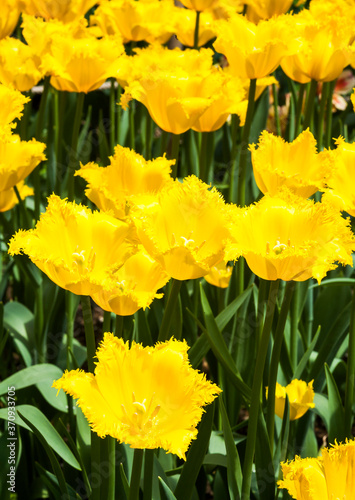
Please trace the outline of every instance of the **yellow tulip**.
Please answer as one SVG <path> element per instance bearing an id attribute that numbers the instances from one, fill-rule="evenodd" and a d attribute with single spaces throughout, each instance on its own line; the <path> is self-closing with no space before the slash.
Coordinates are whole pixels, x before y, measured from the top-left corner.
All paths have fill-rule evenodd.
<path id="1" fill-rule="evenodd" d="M 257 276 L 267 280 L 302 281 L 314 277 L 319 283 L 328 271 L 336 268 L 338 263 L 345 265 L 352 265 L 351 253 L 355 247 L 355 239 L 351 231 L 348 220 L 343 219 L 338 211 L 328 204 L 318 203 L 301 198 L 285 189 L 276 196 L 265 195 L 259 202 L 244 209 L 233 207 L 230 225 L 232 242 L 226 246 L 226 260 L 234 260 L 240 256 L 244 256 L 250 268 Z"/>
<path id="2" fill-rule="evenodd" d="M 40 66 L 41 64 L 41 60 L 34 50 L 17 39 L 8 37 L 0 41 L 0 82 L 9 85 L 22 92 L 28 91 L 41 80 L 43 76 L 43 72 Z"/>
<path id="3" fill-rule="evenodd" d="M 287 12 L 293 4 L 293 0 L 247 0 L 247 6 L 246 15 L 248 19 L 252 22 L 256 24 L 262 19 L 269 19 L 275 16 L 278 16 Z"/>
<path id="4" fill-rule="evenodd" d="M 1 104 L 0 109 L 0 136 L 4 134 L 9 134 L 16 125 L 17 124 L 13 123 L 15 119 L 21 119 L 22 113 L 25 103 L 29 102 L 30 98 L 25 96 L 20 92 L 6 85 L 0 83 L 0 100 Z"/>
<path id="5" fill-rule="evenodd" d="M 47 20 L 52 19 L 57 19 L 65 23 L 68 23 L 83 17 L 87 11 L 93 7 L 97 2 L 97 0 L 19 0 L 20 2 L 21 8 L 24 13 L 38 17 L 42 17 Z"/>
<path id="6" fill-rule="evenodd" d="M 175 181 L 172 186 L 167 187 L 158 194 L 158 203 L 140 210 L 136 208 L 132 209 L 132 216 L 137 227 L 139 237 L 148 252 L 155 260 L 159 262 L 171 277 L 180 280 L 199 278 L 209 273 L 212 267 L 224 258 L 225 241 L 229 238 L 229 233 L 226 227 L 226 216 L 227 208 L 221 196 L 215 188 L 212 189 L 193 175 L 184 179 L 182 183 Z"/>
<path id="7" fill-rule="evenodd" d="M 9 255 L 24 253 L 53 281 L 61 287 L 79 295 L 90 295 L 101 288 L 106 279 L 120 267 L 130 255 L 136 252 L 137 241 L 134 228 L 131 224 L 122 222 L 107 214 L 99 212 L 93 212 L 84 206 L 62 200 L 55 195 L 51 195 L 48 200 L 48 205 L 45 213 L 41 214 L 40 219 L 35 228 L 27 231 L 20 230 L 12 238 L 9 244 Z"/>
<path id="8" fill-rule="evenodd" d="M 39 142 L 34 139 L 30 141 L 21 141 L 19 136 L 15 135 L 7 134 L 0 137 L 0 191 L 8 190 L 9 189 L 29 175 L 40 162 L 45 160 L 46 158 L 43 152 L 46 146 L 44 143 Z"/>
<path id="9" fill-rule="evenodd" d="M 186 9 L 179 8 L 175 15 L 176 20 L 175 23 L 175 32 L 178 39 L 182 44 L 188 47 L 194 47 L 194 36 L 196 20 L 196 12 Z M 216 32 L 214 26 L 217 21 L 215 21 L 212 12 L 206 11 L 201 13 L 199 20 L 198 47 L 202 47 L 209 41 L 216 36 Z"/>
<path id="10" fill-rule="evenodd" d="M 18 199 L 13 188 L 5 190 L 0 191 L 0 212 L 4 212 L 11 209 L 18 203 Z M 18 190 L 20 198 L 23 200 L 28 196 L 32 196 L 34 194 L 34 190 L 26 185 L 22 179 L 16 186 Z"/>
<path id="11" fill-rule="evenodd" d="M 217 52 L 224 54 L 227 58 L 230 67 L 230 71 L 236 76 L 243 78 L 254 79 L 266 77 L 278 67 L 282 59 L 290 53 L 294 53 L 297 46 L 297 42 L 291 41 L 289 37 L 285 38 L 285 34 L 286 24 L 283 16 L 265 21 L 261 21 L 257 26 L 249 21 L 243 16 L 235 14 L 230 17 L 228 21 L 221 20 L 217 26 L 217 38 L 213 45 Z"/>
<path id="12" fill-rule="evenodd" d="M 275 403 L 275 414 L 281 418 L 283 418 L 286 399 L 286 394 L 288 398 L 290 409 L 290 420 L 296 420 L 303 416 L 310 408 L 315 408 L 314 399 L 313 380 L 308 385 L 305 381 L 294 379 L 285 388 L 278 383 L 276 383 Z M 266 388 L 266 398 L 268 395 L 268 388 Z"/>
<path id="13" fill-rule="evenodd" d="M 100 32 L 104 35 L 114 35 L 118 34 L 123 37 L 125 43 L 132 41 L 139 41 L 144 40 L 150 43 L 157 42 L 162 44 L 167 42 L 174 32 L 174 21 L 176 8 L 171 0 L 142 0 L 138 1 L 134 0 L 112 0 L 102 2 L 94 13 L 90 18 L 90 24 L 99 28 Z"/>
<path id="14" fill-rule="evenodd" d="M 4 38 L 11 35 L 15 29 L 17 25 L 19 19 L 20 13 L 19 0 L 2 0 L 1 4 L 0 19 L 0 39 Z"/>
<path id="15" fill-rule="evenodd" d="M 154 298 L 160 298 L 164 295 L 156 292 L 161 288 L 169 281 L 170 277 L 163 269 L 161 265 L 155 261 L 141 248 L 137 253 L 127 259 L 123 265 L 106 280 L 103 287 L 97 292 L 91 295 L 93 300 L 104 310 L 113 312 L 118 315 L 123 316 L 134 314 L 139 309 L 149 307 Z"/>
<path id="16" fill-rule="evenodd" d="M 188 346 L 185 341 L 170 340 L 151 347 L 145 347 L 133 341 L 131 347 L 120 338 L 115 337 L 112 333 L 105 333 L 96 355 L 98 359 L 94 374 L 78 370 L 66 371 L 61 378 L 53 382 L 53 387 L 64 391 L 74 397 L 88 420 L 92 430 L 102 438 L 109 435 L 121 442 L 129 444 L 131 448 L 152 449 L 160 447 L 170 453 L 174 453 L 183 459 L 191 442 L 197 435 L 196 427 L 204 412 L 203 406 L 211 403 L 221 391 L 216 385 L 207 380 L 204 375 L 191 367 L 187 354 Z"/>
<path id="17" fill-rule="evenodd" d="M 82 177 L 89 183 L 85 192 L 86 196 L 100 209 L 106 211 L 112 211 L 114 216 L 121 219 L 126 217 L 132 205 L 139 204 L 149 205 L 155 203 L 156 195 L 162 188 L 173 182 L 170 173 L 175 160 L 167 160 L 164 156 L 147 162 L 142 156 L 127 148 L 117 145 L 114 152 L 114 156 L 110 157 L 110 165 L 106 167 L 100 167 L 93 162 L 83 166 L 74 174 Z"/>
<path id="18" fill-rule="evenodd" d="M 293 499 L 300 500 L 348 499 L 353 499 L 355 488 L 355 439 L 350 440 L 346 440 L 345 444 L 340 444 L 336 443 L 330 447 L 322 449 L 322 453 L 321 457 L 315 458 L 306 458 L 302 459 L 296 456 L 294 461 L 282 463 L 283 480 L 278 481 L 279 488 L 286 488 Z"/>
<path id="19" fill-rule="evenodd" d="M 327 181 L 327 188 L 323 195 L 322 200 L 329 202 L 337 209 L 341 211 L 345 211 L 355 217 L 355 190 L 354 186 L 355 166 L 355 144 L 348 144 L 343 138 L 339 137 L 336 141 L 336 149 L 325 153 L 333 166 L 332 172 Z"/>
<path id="20" fill-rule="evenodd" d="M 291 143 L 287 143 L 280 137 L 278 137 L 264 130 L 259 138 L 258 149 L 254 144 L 250 145 L 254 175 L 256 183 L 263 194 L 269 193 L 273 197 L 282 186 L 286 186 L 297 195 L 306 198 L 325 187 L 325 179 L 330 174 L 331 164 L 327 156 L 322 153 L 317 153 L 316 141 L 312 133 L 308 129 L 303 132 Z"/>
<path id="21" fill-rule="evenodd" d="M 199 12 L 204 11 L 211 8 L 215 2 L 217 0 L 181 0 L 182 4 L 189 9 L 192 9 Z"/>
<path id="22" fill-rule="evenodd" d="M 220 262 L 220 263 L 212 267 L 209 274 L 205 275 L 204 278 L 208 283 L 214 286 L 221 288 L 228 288 L 233 269 L 233 267 L 228 265 L 226 266 L 224 262 Z"/>

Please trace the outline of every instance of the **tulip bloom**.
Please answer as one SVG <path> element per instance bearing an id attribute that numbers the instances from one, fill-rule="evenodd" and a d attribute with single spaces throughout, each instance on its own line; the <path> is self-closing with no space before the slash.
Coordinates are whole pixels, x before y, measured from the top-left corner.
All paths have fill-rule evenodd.
<path id="1" fill-rule="evenodd" d="M 259 202 L 244 209 L 236 207 L 230 221 L 230 228 L 232 239 L 226 250 L 226 260 L 234 260 L 243 254 L 252 272 L 262 278 L 267 280 L 302 281 L 314 277 L 319 283 L 328 271 L 336 268 L 338 263 L 345 265 L 352 265 L 352 258 L 351 254 L 355 247 L 355 240 L 351 231 L 349 220 L 345 220 L 338 211 L 328 204 L 318 203 L 298 197 L 285 189 L 276 196 L 265 195 Z"/>
<path id="2" fill-rule="evenodd" d="M 0 17 L 0 39 L 4 38 L 11 35 L 15 29 L 19 20 L 20 12 L 19 0 L 2 0 L 1 6 Z"/>
<path id="3" fill-rule="evenodd" d="M 349 499 L 353 498 L 355 489 L 355 439 L 346 441 L 344 445 L 336 443 L 330 447 L 326 448 L 322 448 L 321 457 L 315 458 L 306 458 L 302 459 L 297 456 L 294 461 L 282 463 L 283 479 L 277 483 L 280 488 L 285 488 L 294 499 L 299 500 Z"/>
<path id="4" fill-rule="evenodd" d="M 341 137 L 336 140 L 337 149 L 326 152 L 333 167 L 331 174 L 327 181 L 327 189 L 324 190 L 325 192 L 322 199 L 330 203 L 336 208 L 341 211 L 345 211 L 355 217 L 355 190 L 354 186 L 355 166 L 355 144 L 349 144 Z"/>
<path id="5" fill-rule="evenodd" d="M 26 102 L 30 101 L 30 98 L 25 96 L 18 91 L 4 84 L 0 84 L 0 100 L 1 104 L 0 111 L 0 136 L 3 134 L 9 134 L 16 125 L 13 123 L 16 118 L 19 119 L 21 118 L 23 109 Z"/>
<path id="6" fill-rule="evenodd" d="M 132 216 L 137 227 L 139 236 L 148 253 L 159 262 L 171 277 L 180 280 L 199 278 L 209 273 L 212 267 L 224 258 L 225 241 L 229 238 L 229 233 L 226 227 L 226 214 L 227 208 L 221 196 L 215 188 L 210 190 L 209 186 L 193 176 L 184 179 L 183 183 L 176 181 L 170 186 L 162 190 L 158 195 L 158 203 L 150 207 L 146 207 L 142 210 L 132 208 Z"/>
<path id="7" fill-rule="evenodd" d="M 17 39 L 8 37 L 0 41 L 0 80 L 3 84 L 9 85 L 22 92 L 24 91 L 28 91 L 41 80 L 43 76 L 43 72 L 40 66 L 42 61 L 32 48 L 18 40 Z"/>
<path id="8" fill-rule="evenodd" d="M 296 420 L 303 416 L 310 408 L 315 408 L 314 399 L 313 380 L 308 385 L 305 381 L 294 379 L 285 388 L 278 383 L 276 383 L 275 405 L 275 414 L 281 418 L 283 418 L 286 399 L 286 394 L 288 398 L 290 407 L 290 420 Z M 268 394 L 268 388 L 266 388 L 266 398 Z"/>
<path id="9" fill-rule="evenodd" d="M 232 74 L 241 78 L 250 79 L 254 79 L 266 77 L 276 69 L 284 57 L 296 50 L 296 42 L 292 42 L 289 38 L 285 39 L 285 32 L 286 24 L 283 16 L 266 21 L 261 21 L 258 25 L 254 25 L 243 16 L 235 14 L 227 21 L 221 20 L 217 26 L 217 38 L 213 45 L 217 52 L 224 54 L 227 58 L 230 68 Z"/>
<path id="10" fill-rule="evenodd" d="M 0 212 L 4 212 L 11 209 L 18 203 L 18 199 L 13 187 L 6 190 L 0 191 Z M 18 190 L 20 198 L 23 200 L 28 196 L 32 196 L 34 194 L 34 190 L 26 185 L 22 179 L 16 186 Z"/>
<path id="11" fill-rule="evenodd" d="M 52 19 L 56 19 L 65 23 L 69 23 L 83 17 L 87 11 L 93 7 L 97 2 L 97 0 L 20 0 L 22 5 L 21 6 L 24 13 L 38 17 L 42 17 L 47 20 Z"/>
<path id="12" fill-rule="evenodd" d="M 182 44 L 188 47 L 194 47 L 194 36 L 196 20 L 196 13 L 188 9 L 184 9 L 178 8 L 175 16 L 176 20 L 175 25 L 175 30 L 176 36 Z M 201 13 L 199 20 L 198 47 L 202 47 L 209 41 L 216 36 L 216 32 L 214 26 L 216 22 L 211 12 L 207 11 Z"/>
<path id="13" fill-rule="evenodd" d="M 204 279 L 210 284 L 219 288 L 228 288 L 233 269 L 233 267 L 224 264 L 224 262 L 221 262 L 211 268 L 210 273 L 204 276 Z"/>
<path id="14" fill-rule="evenodd" d="M 21 141 L 19 136 L 15 135 L 7 134 L 0 138 L 0 191 L 7 190 L 9 189 L 29 175 L 40 162 L 46 159 L 45 155 L 43 153 L 46 145 L 33 139 L 30 141 Z"/>
<path id="15" fill-rule="evenodd" d="M 74 174 L 82 177 L 89 183 L 85 192 L 86 196 L 100 209 L 104 211 L 112 211 L 114 216 L 121 219 L 127 216 L 131 205 L 155 203 L 156 194 L 165 186 L 173 182 L 170 173 L 175 160 L 167 160 L 164 156 L 147 162 L 142 156 L 127 148 L 117 145 L 114 152 L 114 156 L 110 157 L 110 165 L 106 167 L 101 167 L 94 163 L 84 165 Z"/>
<path id="16" fill-rule="evenodd" d="M 247 0 L 247 8 L 246 15 L 249 20 L 254 23 L 258 23 L 262 19 L 269 19 L 275 16 L 278 16 L 287 12 L 290 8 L 292 6 L 293 0 Z"/>
<path id="17" fill-rule="evenodd" d="M 106 214 L 98 212 L 93 212 L 84 206 L 62 200 L 55 195 L 50 195 L 46 212 L 42 214 L 35 228 L 27 231 L 20 230 L 12 238 L 9 244 L 9 255 L 24 253 L 53 281 L 61 287 L 79 295 L 89 295 L 99 290 L 103 283 L 109 276 L 120 268 L 127 258 L 137 251 L 137 241 L 134 228 L 131 224 L 124 223 Z"/>
<path id="18" fill-rule="evenodd" d="M 192 9 L 199 12 L 212 8 L 215 2 L 216 4 L 216 0 L 181 0 L 182 4 L 189 9 Z"/>
<path id="19" fill-rule="evenodd" d="M 256 183 L 263 194 L 269 193 L 270 195 L 274 196 L 282 186 L 286 186 L 297 195 L 306 198 L 325 187 L 325 179 L 330 174 L 331 164 L 327 156 L 321 153 L 317 153 L 316 140 L 308 129 L 303 132 L 291 143 L 287 143 L 281 138 L 265 131 L 261 133 L 257 149 L 253 143 L 250 147 L 252 158 L 253 171 Z"/>
<path id="20" fill-rule="evenodd" d="M 155 298 L 160 298 L 164 295 L 156 292 L 161 288 L 169 281 L 170 277 L 163 269 L 161 265 L 150 257 L 142 247 L 138 252 L 127 259 L 122 266 L 107 279 L 99 291 L 91 295 L 93 300 L 104 310 L 113 312 L 118 315 L 123 316 L 131 315 L 141 308 L 145 309 L 150 305 Z"/>
<path id="21" fill-rule="evenodd" d="M 64 391 L 74 397 L 88 420 L 93 431 L 103 438 L 108 435 L 134 448 L 145 449 L 161 448 L 170 453 L 174 453 L 183 459 L 191 442 L 197 435 L 196 427 L 203 414 L 203 406 L 211 403 L 221 391 L 216 385 L 207 380 L 204 375 L 191 367 L 187 354 L 188 346 L 185 341 L 180 342 L 174 339 L 158 344 L 154 347 L 145 347 L 133 341 L 131 347 L 120 338 L 115 337 L 112 333 L 105 333 L 96 355 L 98 359 L 94 374 L 78 370 L 66 371 L 61 378 L 53 382 L 53 387 Z"/>

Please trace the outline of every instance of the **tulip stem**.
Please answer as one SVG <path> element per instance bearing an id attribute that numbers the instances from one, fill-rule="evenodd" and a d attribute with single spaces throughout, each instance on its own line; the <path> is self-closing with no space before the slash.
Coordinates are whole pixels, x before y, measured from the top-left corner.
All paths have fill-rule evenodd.
<path id="1" fill-rule="evenodd" d="M 78 160 L 78 144 L 79 134 L 85 94 L 81 92 L 77 94 L 76 107 L 74 121 L 72 136 L 71 149 L 69 163 L 68 176 L 67 185 L 68 197 L 68 201 L 74 201 L 74 172 L 76 168 L 76 164 Z"/>
<path id="2" fill-rule="evenodd" d="M 133 101 L 129 107 L 129 131 L 130 143 L 130 147 L 133 151 L 135 148 L 135 131 L 134 112 L 134 103 Z"/>
<path id="3" fill-rule="evenodd" d="M 243 207 L 245 203 L 246 171 L 247 163 L 249 152 L 248 153 L 249 138 L 251 127 L 254 111 L 255 98 L 256 88 L 256 79 L 251 79 L 250 82 L 247 111 L 245 123 L 243 128 L 239 166 L 238 188 L 237 195 L 237 205 Z"/>
<path id="4" fill-rule="evenodd" d="M 207 174 L 206 170 L 207 156 L 207 145 L 209 134 L 206 132 L 202 132 L 201 135 L 201 140 L 199 156 L 199 176 L 202 181 L 207 182 Z"/>
<path id="5" fill-rule="evenodd" d="M 264 367 L 268 349 L 273 319 L 276 303 L 277 294 L 279 285 L 279 280 L 271 281 L 267 304 L 266 315 L 259 347 L 256 361 L 252 389 L 249 417 L 248 430 L 245 455 L 243 471 L 243 478 L 241 499 L 250 499 L 250 493 L 252 469 L 256 443 L 261 391 L 263 378 Z"/>
<path id="6" fill-rule="evenodd" d="M 196 19 L 194 33 L 194 44 L 193 48 L 196 50 L 199 50 L 199 24 L 201 11 L 196 11 Z"/>
<path id="7" fill-rule="evenodd" d="M 144 487 L 143 500 L 151 500 L 152 498 L 153 475 L 154 458 L 155 450 L 153 449 L 145 449 L 144 456 Z"/>
<path id="8" fill-rule="evenodd" d="M 299 134 L 303 104 L 304 98 L 305 88 L 305 84 L 300 84 L 298 97 L 296 107 L 295 129 L 294 134 L 294 138 L 296 138 Z"/>
<path id="9" fill-rule="evenodd" d="M 349 335 L 348 354 L 346 378 L 345 399 L 345 412 L 344 416 L 345 428 L 346 437 L 351 438 L 352 436 L 353 412 L 352 409 L 354 401 L 355 379 L 355 289 L 353 289 L 352 294 L 352 304 L 350 322 Z"/>
<path id="10" fill-rule="evenodd" d="M 325 142 L 324 144 L 325 148 L 330 148 L 331 144 L 332 126 L 333 104 L 333 94 L 337 79 L 333 81 L 328 83 L 328 97 L 327 101 L 326 118 L 326 123 Z"/>
<path id="11" fill-rule="evenodd" d="M 118 84 L 117 91 L 117 112 L 116 131 L 116 144 L 120 144 L 121 138 L 121 119 L 122 109 L 120 104 L 122 89 L 120 85 L 121 84 Z"/>
<path id="12" fill-rule="evenodd" d="M 123 327 L 124 325 L 123 321 L 123 317 L 120 315 L 116 315 L 115 324 L 115 336 L 122 338 L 124 337 L 123 332 L 124 332 Z"/>
<path id="13" fill-rule="evenodd" d="M 115 124 L 115 112 L 116 108 L 115 103 L 115 79 L 113 78 L 111 79 L 110 96 L 110 144 L 111 154 L 115 153 L 114 152 L 115 142 L 116 137 Z"/>
<path id="14" fill-rule="evenodd" d="M 152 120 L 150 116 L 148 110 L 146 113 L 146 120 L 145 141 L 145 159 L 150 161 L 151 157 L 151 147 L 152 127 Z"/>
<path id="15" fill-rule="evenodd" d="M 267 416 L 266 421 L 271 451 L 273 454 L 274 429 L 275 407 L 275 397 L 277 376 L 279 364 L 282 343 L 284 336 L 284 331 L 294 289 L 295 284 L 292 280 L 287 283 L 285 292 L 277 325 L 269 370 L 268 387 Z"/>
<path id="16" fill-rule="evenodd" d="M 295 370 L 297 366 L 298 360 L 298 330 L 299 316 L 300 294 L 300 286 L 299 282 L 295 283 L 294 295 L 292 303 L 291 322 L 291 335 L 290 350 L 290 354 L 293 370 Z"/>
<path id="17" fill-rule="evenodd" d="M 22 213 L 23 219 L 22 227 L 29 228 L 33 227 L 32 226 L 32 222 L 26 207 L 24 201 L 21 197 L 17 187 L 15 184 L 13 187 L 16 196 L 18 200 L 21 213 Z"/>
<path id="18" fill-rule="evenodd" d="M 317 81 L 315 80 L 311 80 L 307 98 L 305 112 L 305 116 L 303 124 L 303 130 L 306 130 L 307 128 L 311 128 L 311 126 L 313 115 L 314 106 L 317 88 Z"/>
<path id="19" fill-rule="evenodd" d="M 36 131 L 35 136 L 38 141 L 42 141 L 43 133 L 45 112 L 47 100 L 50 84 L 50 78 L 46 77 L 44 81 L 44 85 L 42 94 L 40 102 L 39 110 L 37 116 L 36 127 Z M 40 213 L 40 201 L 41 197 L 40 180 L 40 168 L 38 167 L 33 170 L 33 180 L 35 199 L 34 219 L 38 220 Z"/>
<path id="20" fill-rule="evenodd" d="M 129 500 L 138 500 L 139 498 L 141 471 L 143 459 L 143 455 L 144 451 L 143 449 L 134 449 L 134 455 L 132 469 L 131 479 L 130 483 Z"/>
<path id="21" fill-rule="evenodd" d="M 319 153 L 323 148 L 323 141 L 324 123 L 324 119 L 328 94 L 329 83 L 328 82 L 324 82 L 322 88 L 322 92 L 319 111 L 318 114 L 318 138 L 317 136 L 318 149 Z"/>
<path id="22" fill-rule="evenodd" d="M 170 338 L 169 331 L 173 316 L 173 312 L 176 305 L 182 283 L 182 281 L 176 279 L 172 279 L 172 284 L 167 304 L 164 313 L 161 325 L 160 327 L 158 341 L 162 342 L 167 340 Z"/>
<path id="23" fill-rule="evenodd" d="M 95 365 L 94 360 L 96 347 L 95 344 L 95 337 L 93 323 L 91 308 L 90 297 L 88 296 L 81 296 L 81 301 L 82 311 L 84 323 L 85 335 L 87 350 L 87 359 L 89 371 L 94 374 Z"/>
<path id="24" fill-rule="evenodd" d="M 277 135 L 280 136 L 282 135 L 280 120 L 279 111 L 278 91 L 276 84 L 272 84 L 272 87 L 274 106 L 275 124 Z"/>
<path id="25" fill-rule="evenodd" d="M 171 137 L 171 142 L 172 140 L 171 147 L 171 156 L 170 154 L 171 159 L 175 159 L 175 165 L 172 166 L 172 174 L 171 174 L 174 179 L 177 177 L 178 165 L 179 150 L 180 140 L 180 135 L 178 134 L 173 134 L 172 132 Z"/>
<path id="26" fill-rule="evenodd" d="M 116 477 L 115 473 L 116 461 L 116 439 L 110 436 L 105 437 L 108 441 L 108 465 L 109 469 L 108 474 L 108 500 L 115 500 L 116 496 L 115 495 L 115 489 Z"/>
<path id="27" fill-rule="evenodd" d="M 103 333 L 112 331 L 111 330 L 111 312 L 109 311 L 104 311 L 103 327 L 102 328 Z"/>

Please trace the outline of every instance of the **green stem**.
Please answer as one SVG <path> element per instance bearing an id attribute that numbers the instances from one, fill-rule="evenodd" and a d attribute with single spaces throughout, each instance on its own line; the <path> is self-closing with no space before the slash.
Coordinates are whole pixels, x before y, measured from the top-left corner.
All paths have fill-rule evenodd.
<path id="1" fill-rule="evenodd" d="M 170 159 L 175 159 L 175 165 L 172 166 L 172 174 L 171 174 L 174 179 L 177 177 L 178 165 L 179 150 L 180 140 L 180 135 L 178 134 L 171 134 L 171 138 L 172 142 L 171 147 L 171 154 Z"/>
<path id="2" fill-rule="evenodd" d="M 270 366 L 269 371 L 268 388 L 267 417 L 266 421 L 271 451 L 273 454 L 274 430 L 275 406 L 275 396 L 277 376 L 282 343 L 284 336 L 284 331 L 294 289 L 294 282 L 292 281 L 287 282 L 283 301 L 277 325 L 274 341 Z"/>
<path id="3" fill-rule="evenodd" d="M 347 367 L 346 379 L 345 400 L 345 413 L 344 417 L 345 427 L 345 432 L 348 438 L 352 438 L 353 413 L 352 409 L 354 401 L 355 379 L 355 289 L 353 289 L 352 300 L 352 305 L 350 321 L 349 336 L 348 354 Z"/>
<path id="4" fill-rule="evenodd" d="M 333 105 L 332 101 L 334 88 L 335 88 L 336 82 L 337 80 L 328 83 L 328 97 L 327 101 L 326 118 L 326 120 L 325 143 L 324 144 L 325 148 L 330 148 L 331 144 L 332 127 Z"/>
<path id="5" fill-rule="evenodd" d="M 276 83 L 272 84 L 272 89 L 273 95 L 274 107 L 275 123 L 277 135 L 280 136 L 282 135 L 281 128 L 279 112 L 279 108 L 278 93 L 277 85 L 275 84 Z"/>
<path id="6" fill-rule="evenodd" d="M 108 495 L 107 500 L 115 500 L 115 494 L 116 476 L 115 472 L 116 462 L 116 439 L 110 436 L 105 437 L 108 441 L 108 460 L 107 460 L 109 468 L 108 475 Z"/>
<path id="7" fill-rule="evenodd" d="M 304 97 L 306 86 L 306 84 L 300 84 L 299 91 L 299 93 L 296 106 L 296 110 L 295 127 L 294 138 L 296 138 L 299 134 L 301 122 L 302 111 L 303 107 Z"/>
<path id="8" fill-rule="evenodd" d="M 13 188 L 16 196 L 18 200 L 23 219 L 22 227 L 25 228 L 30 228 L 32 227 L 32 223 L 31 218 L 28 212 L 23 199 L 21 197 L 19 193 L 18 189 L 16 185 L 14 185 Z"/>
<path id="9" fill-rule="evenodd" d="M 112 331 L 111 330 L 111 312 L 109 311 L 104 311 L 103 329 L 103 333 Z"/>
<path id="10" fill-rule="evenodd" d="M 257 79 L 251 79 L 250 83 L 248 101 L 248 105 L 245 123 L 243 128 L 242 139 L 241 148 L 242 146 L 239 167 L 238 189 L 237 194 L 237 204 L 242 207 L 245 205 L 246 170 L 247 163 L 249 152 L 248 153 L 249 138 L 250 132 L 254 111 L 255 100 L 256 84 Z"/>
<path id="11" fill-rule="evenodd" d="M 295 370 L 297 366 L 298 360 L 298 328 L 299 316 L 300 294 L 300 285 L 298 281 L 295 285 L 294 295 L 292 303 L 291 320 L 291 334 L 290 351 L 290 355 L 293 368 Z"/>
<path id="12" fill-rule="evenodd" d="M 19 134 L 22 140 L 26 141 L 27 139 L 28 141 L 28 125 L 32 110 L 32 101 L 30 100 L 24 104 L 23 115 L 19 123 L 20 132 Z M 23 92 L 23 94 L 27 97 L 31 97 L 31 96 L 30 92 Z"/>
<path id="13" fill-rule="evenodd" d="M 69 161 L 68 178 L 67 184 L 68 194 L 68 200 L 73 202 L 74 198 L 74 173 L 78 159 L 78 144 L 79 134 L 84 102 L 85 94 L 81 92 L 77 94 L 76 107 L 74 121 L 72 136 L 71 148 L 71 152 Z"/>
<path id="14" fill-rule="evenodd" d="M 169 331 L 172 320 L 174 308 L 175 308 L 179 294 L 182 283 L 182 281 L 176 279 L 172 279 L 172 284 L 167 304 L 164 313 L 161 325 L 160 327 L 158 341 L 162 342 L 167 340 L 170 338 Z"/>
<path id="15" fill-rule="evenodd" d="M 81 296 L 81 301 L 82 311 L 84 322 L 85 335 L 87 350 L 87 359 L 89 371 L 94 374 L 95 367 L 94 358 L 96 349 L 93 322 L 91 309 L 90 296 Z"/>
<path id="16" fill-rule="evenodd" d="M 134 455 L 132 469 L 131 479 L 130 483 L 129 500 L 138 500 L 139 498 L 141 471 L 143 459 L 143 455 L 144 451 L 143 449 L 134 449 Z"/>
<path id="17" fill-rule="evenodd" d="M 194 44 L 193 48 L 196 50 L 199 50 L 199 29 L 200 11 L 196 11 L 196 18 L 194 34 Z"/>
<path id="18" fill-rule="evenodd" d="M 153 473 L 154 459 L 155 449 L 145 449 L 144 456 L 144 487 L 143 500 L 152 500 L 153 477 Z"/>
<path id="19" fill-rule="evenodd" d="M 199 176 L 202 181 L 207 182 L 207 174 L 206 170 L 207 156 L 207 146 L 209 134 L 207 132 L 203 132 L 202 134 L 201 132 L 201 140 L 199 156 Z"/>
<path id="20" fill-rule="evenodd" d="M 150 161 L 151 157 L 151 148 L 152 128 L 152 124 L 153 122 L 147 110 L 146 116 L 146 120 L 145 141 L 145 159 Z"/>
<path id="21" fill-rule="evenodd" d="M 115 336 L 122 338 L 123 338 L 123 334 L 124 330 L 123 328 L 124 324 L 124 320 L 123 316 L 119 315 L 116 315 L 115 324 Z"/>
<path id="22" fill-rule="evenodd" d="M 252 389 L 251 400 L 249 414 L 249 421 L 243 472 L 242 494 L 241 498 L 245 500 L 250 498 L 251 481 L 253 461 L 255 450 L 257 435 L 257 431 L 259 411 L 264 367 L 268 349 L 271 330 L 276 303 L 277 293 L 279 285 L 279 280 L 271 281 L 267 305 L 267 313 L 265 319 L 262 335 L 256 361 Z"/>
<path id="23" fill-rule="evenodd" d="M 117 144 L 121 144 L 121 136 L 120 138 L 121 132 L 121 119 L 122 109 L 119 103 L 120 103 L 121 97 L 122 89 L 119 83 L 118 82 L 117 95 L 117 112 L 116 131 L 116 142 Z"/>
<path id="24" fill-rule="evenodd" d="M 110 144 L 111 154 L 115 153 L 114 152 L 115 142 L 116 138 L 115 123 L 115 113 L 116 109 L 115 100 L 115 81 L 117 81 L 113 78 L 111 79 L 110 96 Z"/>
<path id="25" fill-rule="evenodd" d="M 130 147 L 133 151 L 135 148 L 135 132 L 134 113 L 134 102 L 131 102 L 130 106 L 129 107 L 129 131 L 130 143 Z"/>
<path id="26" fill-rule="evenodd" d="M 231 121 L 231 140 L 232 144 L 230 156 L 230 172 L 229 195 L 229 201 L 232 202 L 235 198 L 235 182 L 236 166 L 238 154 L 238 142 L 237 140 L 238 136 L 238 132 L 240 121 L 238 115 L 233 114 Z M 225 133 L 224 136 L 227 143 L 228 140 Z"/>
<path id="27" fill-rule="evenodd" d="M 323 148 L 323 140 L 324 122 L 324 118 L 326 106 L 328 95 L 328 91 L 329 83 L 325 82 L 322 87 L 322 92 L 319 110 L 318 117 L 318 138 L 317 136 L 318 149 L 319 153 Z"/>
<path id="28" fill-rule="evenodd" d="M 311 80 L 310 86 L 307 99 L 305 112 L 305 116 L 303 126 L 303 130 L 306 130 L 307 128 L 311 128 L 314 107 L 317 88 L 317 81 L 315 80 Z"/>
<path id="29" fill-rule="evenodd" d="M 38 141 L 41 141 L 43 137 L 44 120 L 47 100 L 49 90 L 50 86 L 50 77 L 46 77 L 44 81 L 44 85 L 42 95 L 40 101 L 39 111 L 38 111 L 36 123 L 36 129 L 35 136 Z"/>
<path id="30" fill-rule="evenodd" d="M 168 139 L 169 133 L 163 130 L 161 132 L 161 143 L 160 156 L 163 156 L 167 151 Z"/>

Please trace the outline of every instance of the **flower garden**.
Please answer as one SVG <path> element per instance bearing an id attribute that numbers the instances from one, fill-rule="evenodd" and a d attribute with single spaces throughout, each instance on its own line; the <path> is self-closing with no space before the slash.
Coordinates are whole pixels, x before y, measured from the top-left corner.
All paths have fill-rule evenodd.
<path id="1" fill-rule="evenodd" d="M 3 0 L 0 11 L 0 457 L 0 498 L 6 500 L 38 499 L 131 500 L 318 500 L 355 498 L 355 279 L 353 266 L 355 247 L 355 4 L 350 0 L 154 0 Z"/>

